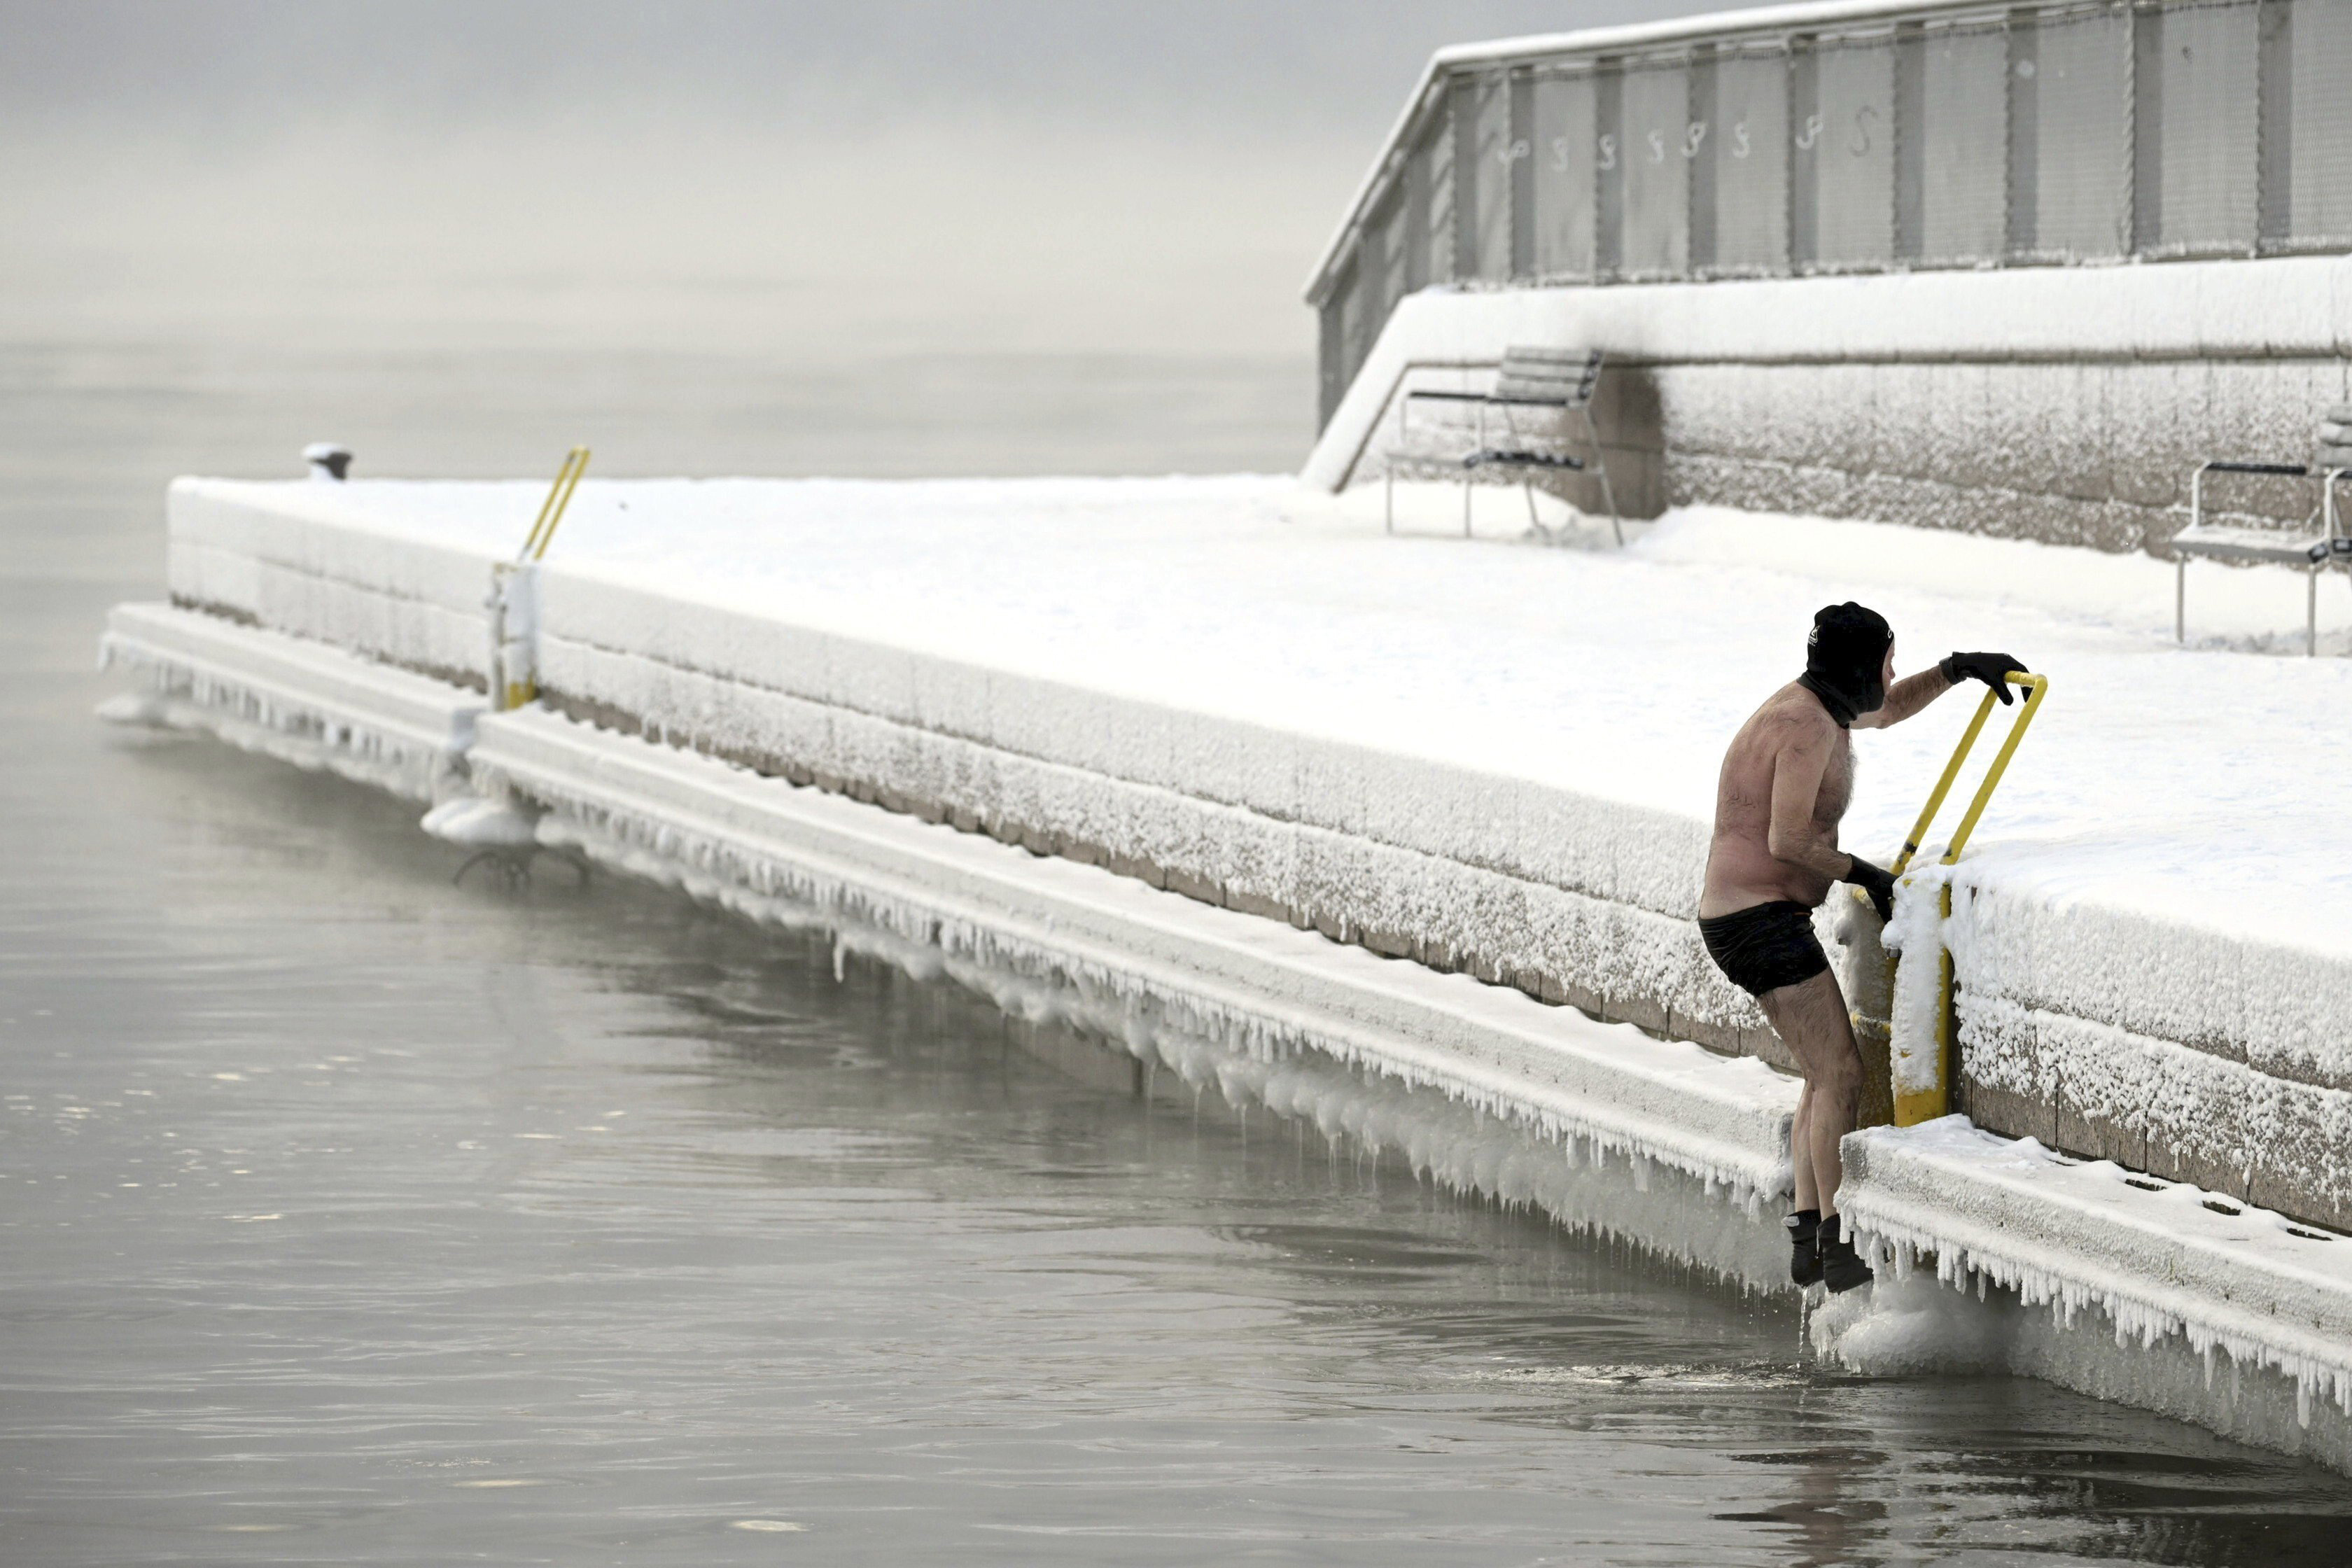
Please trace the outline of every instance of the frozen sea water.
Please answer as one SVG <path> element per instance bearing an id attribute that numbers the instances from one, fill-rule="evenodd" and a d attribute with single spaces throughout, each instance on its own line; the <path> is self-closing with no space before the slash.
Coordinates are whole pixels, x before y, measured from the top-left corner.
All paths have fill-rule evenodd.
<path id="1" fill-rule="evenodd" d="M 491 446 L 554 449 L 541 412 L 577 380 L 501 361 L 462 411 L 433 404 L 442 367 L 380 363 L 359 389 L 316 361 L 55 349 L 0 356 L 0 1535 L 22 1562 L 764 1561 L 787 1549 L 829 1562 L 1838 1562 L 1969 1561 L 2336 1562 L 2352 1519 L 2352 1482 L 2163 1420 L 2010 1378 L 1853 1379 L 1813 1363 L 1796 1311 L 1416 1182 L 1399 1162 L 1163 1082 L 1139 1097 L 1129 1065 L 1007 1021 L 975 997 L 832 953 L 606 878 L 579 890 L 551 869 L 522 896 L 448 881 L 463 852 L 431 843 L 395 802 L 199 743 L 98 726 L 89 647 L 105 605 L 153 587 L 162 479 L 179 468 L 274 471 L 310 437 L 398 428 L 416 468 L 485 467 Z M 719 453 L 661 405 L 601 415 L 669 437 L 660 468 L 754 468 L 739 445 Z"/>

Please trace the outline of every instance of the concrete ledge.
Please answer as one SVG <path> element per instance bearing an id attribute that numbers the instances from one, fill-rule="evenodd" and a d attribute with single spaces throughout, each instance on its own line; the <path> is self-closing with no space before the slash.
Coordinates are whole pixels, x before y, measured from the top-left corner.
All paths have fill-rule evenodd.
<path id="1" fill-rule="evenodd" d="M 257 727 L 365 756 L 404 782 L 404 793 L 429 799 L 436 781 L 450 771 L 469 746 L 483 702 L 466 691 L 411 672 L 356 658 L 312 642 L 162 604 L 128 604 L 111 610 L 100 647 L 103 660 L 147 671 L 160 693 L 231 714 Z"/>
<path id="2" fill-rule="evenodd" d="M 2273 1368 L 2294 1383 L 2306 1431 L 2323 1402 L 2333 1408 L 2315 1434 L 2326 1449 L 2344 1450 L 2352 1402 L 2352 1237 L 2326 1235 L 2194 1186 L 2138 1176 L 2114 1163 L 2063 1159 L 2032 1141 L 2001 1140 L 1955 1117 L 1913 1129 L 1869 1129 L 1846 1140 L 1840 1205 L 1849 1227 L 1900 1274 L 1929 1256 L 1940 1279 L 1962 1285 L 1977 1275 L 2018 1292 L 2027 1305 L 2053 1305 L 2069 1321 L 2088 1306 L 2105 1312 L 2117 1334 L 2148 1347 L 2177 1334 L 2210 1366 L 2217 1349 L 2238 1366 Z"/>

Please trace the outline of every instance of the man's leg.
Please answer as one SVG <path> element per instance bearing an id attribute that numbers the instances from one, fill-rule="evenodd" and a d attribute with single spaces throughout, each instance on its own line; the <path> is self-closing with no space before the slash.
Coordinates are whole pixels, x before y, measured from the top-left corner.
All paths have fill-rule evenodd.
<path id="1" fill-rule="evenodd" d="M 1835 1197 L 1843 1175 L 1838 1149 L 1840 1140 L 1855 1126 L 1862 1084 L 1862 1064 L 1848 1010 L 1833 973 L 1826 970 L 1801 982 L 1766 993 L 1758 999 L 1766 1016 L 1797 1060 L 1806 1080 L 1797 1121 L 1792 1131 L 1792 1157 L 1801 1184 L 1810 1177 L 1811 1194 L 1799 1186 L 1799 1208 L 1818 1207 L 1825 1217 L 1837 1213 Z M 1808 1195 L 1819 1198 L 1817 1205 L 1805 1202 Z"/>
<path id="2" fill-rule="evenodd" d="M 1808 1082 L 1801 1090 L 1792 1121 L 1790 1133 L 1794 1206 L 1800 1212 L 1818 1212 L 1821 1206 L 1819 1187 L 1816 1180 L 1810 1143 L 1812 1093 L 1811 1086 Z"/>

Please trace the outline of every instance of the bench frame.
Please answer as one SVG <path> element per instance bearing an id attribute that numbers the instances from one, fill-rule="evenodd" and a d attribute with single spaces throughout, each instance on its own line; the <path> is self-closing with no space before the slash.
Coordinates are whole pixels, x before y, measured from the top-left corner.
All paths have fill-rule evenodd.
<path id="1" fill-rule="evenodd" d="M 1617 545 L 1623 545 L 1622 523 L 1590 405 L 1604 363 L 1603 350 L 1589 350 L 1581 356 L 1580 384 L 1574 392 L 1557 397 L 1515 395 L 1504 390 L 1531 364 L 1553 371 L 1579 363 L 1555 351 L 1521 348 L 1507 350 L 1497 367 L 1497 387 L 1486 392 L 1409 388 L 1399 400 L 1398 443 L 1385 468 L 1385 522 L 1388 532 L 1394 533 L 1393 491 L 1398 458 L 1414 460 L 1409 449 L 1409 415 L 1414 400 L 1473 404 L 1477 416 L 1474 451 L 1457 460 L 1464 471 L 1464 535 L 1471 536 L 1473 472 L 1486 466 L 1520 470 L 1531 526 L 1543 531 L 1532 496 L 1532 474 L 1538 471 L 1585 471 L 1587 461 L 1572 453 L 1537 450 L 1523 446 L 1509 411 L 1516 407 L 1536 407 L 1557 411 L 1582 424 L 1581 441 L 1591 453 L 1591 470 L 1600 481 Z M 1502 408 L 1513 447 L 1495 449 L 1486 446 L 1486 416 L 1489 408 Z"/>
<path id="2" fill-rule="evenodd" d="M 2340 527 L 2336 489 L 2352 468 L 2315 469 L 2306 465 L 2220 460 L 2207 460 L 2192 471 L 2189 526 L 2170 542 L 2176 559 L 2176 643 L 2185 644 L 2186 567 L 2191 558 L 2267 561 L 2305 567 L 2308 576 L 2306 597 L 2306 657 L 2316 655 L 2316 592 L 2320 575 L 2333 561 L 2352 559 L 2352 541 Z M 2206 546 L 2189 536 L 2203 527 L 2202 498 L 2205 478 L 2211 473 L 2320 479 L 2322 531 L 2316 539 L 2284 536 L 2273 546 Z"/>

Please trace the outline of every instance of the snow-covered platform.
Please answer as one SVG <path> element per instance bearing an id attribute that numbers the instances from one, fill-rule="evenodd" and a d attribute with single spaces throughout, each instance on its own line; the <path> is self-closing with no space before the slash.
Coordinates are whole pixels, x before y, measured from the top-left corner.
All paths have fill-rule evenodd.
<path id="1" fill-rule="evenodd" d="M 2200 647 L 2170 645 L 2171 570 L 2159 562 L 1884 527 L 1717 512 L 1676 514 L 1623 554 L 1383 536 L 1364 499 L 1304 496 L 1283 480 L 596 483 L 583 487 L 539 583 L 541 681 L 555 709 L 1058 853 L 1720 1048 L 1771 1049 L 1760 1019 L 1708 966 L 1689 926 L 1720 745 L 1756 700 L 1797 667 L 1811 611 L 1825 599 L 1860 595 L 1890 614 L 1906 668 L 1956 647 L 2001 647 L 2053 675 L 2055 693 L 1961 871 L 1951 931 L 1965 1001 L 1965 1102 L 1981 1122 L 2342 1225 L 2352 1210 L 2352 865 L 2332 852 L 2341 783 L 2352 774 L 2352 663 L 2274 657 L 2295 643 L 2302 579 L 2287 572 L 2194 569 Z M 511 552 L 539 504 L 537 485 L 189 483 L 171 496 L 173 596 L 444 679 L 484 667 L 488 563 Z M 1957 696 L 1901 730 L 1865 736 L 1850 846 L 1885 857 L 1897 842 L 1967 710 Z M 2352 595 L 2327 584 L 2322 614 L 2330 648 L 2352 647 Z"/>
<path id="2" fill-rule="evenodd" d="M 679 875 L 713 896 L 809 908 L 982 966 L 1040 969 L 1120 1017 L 1138 996 L 1218 996 L 1186 1025 L 1351 1058 L 1723 1188 L 1769 1191 L 1786 1083 L 1712 1057 L 1630 1029 L 1765 1054 L 1760 1019 L 1707 966 L 1690 927 L 1720 745 L 1755 702 L 1796 670 L 1812 609 L 1853 595 L 1889 614 L 1906 669 L 1957 647 L 2004 648 L 2052 676 L 2054 694 L 1960 869 L 1948 937 L 1960 973 L 1964 1107 L 1988 1126 L 2340 1228 L 2352 1215 L 2352 875 L 2328 851 L 2333 803 L 2352 756 L 2342 659 L 2273 657 L 2301 642 L 2302 579 L 2266 570 L 2195 573 L 2196 647 L 2171 647 L 2171 567 L 2157 561 L 1884 527 L 1721 512 L 1675 513 L 1623 552 L 1526 546 L 1518 497 L 1496 494 L 1490 538 L 1444 538 L 1459 492 L 1428 494 L 1419 535 L 1384 536 L 1374 498 L 1306 495 L 1281 479 L 990 482 L 588 482 L 535 581 L 528 625 L 545 707 L 480 715 L 491 563 L 510 558 L 540 504 L 540 485 L 182 481 L 170 499 L 172 609 L 119 610 L 110 647 L 156 671 L 166 693 L 328 754 L 391 753 L 446 729 L 447 766 L 398 766 L 509 795 L 541 838 Z M 1890 853 L 1969 710 L 1958 696 L 1895 731 L 1866 734 L 1850 847 Z M 2315 1323 L 2263 1364 L 2341 1398 L 2352 1348 Z M 2096 1244 L 2052 1293 L 2152 1322 Z M 1008 887 L 1073 877 L 1067 908 L 969 893 L 981 871 Z M 2323 594 L 2324 645 L 2352 648 L 2352 595 Z M 2300 1444 L 2341 1448 L 2341 1407 L 2331 1399 Z M 1173 943 L 1139 932 L 1213 919 L 1219 934 Z M 426 684 L 442 717 L 365 683 Z M 1187 914 L 1099 923 L 1117 900 Z M 1937 1234 L 1886 1209 L 1889 1245 Z M 2165 1195 L 2117 1185 L 2161 1230 Z M 2166 1405 L 2223 1425 L 2189 1389 Z M 2088 1387 L 2107 1374 L 2036 1367 Z"/>

